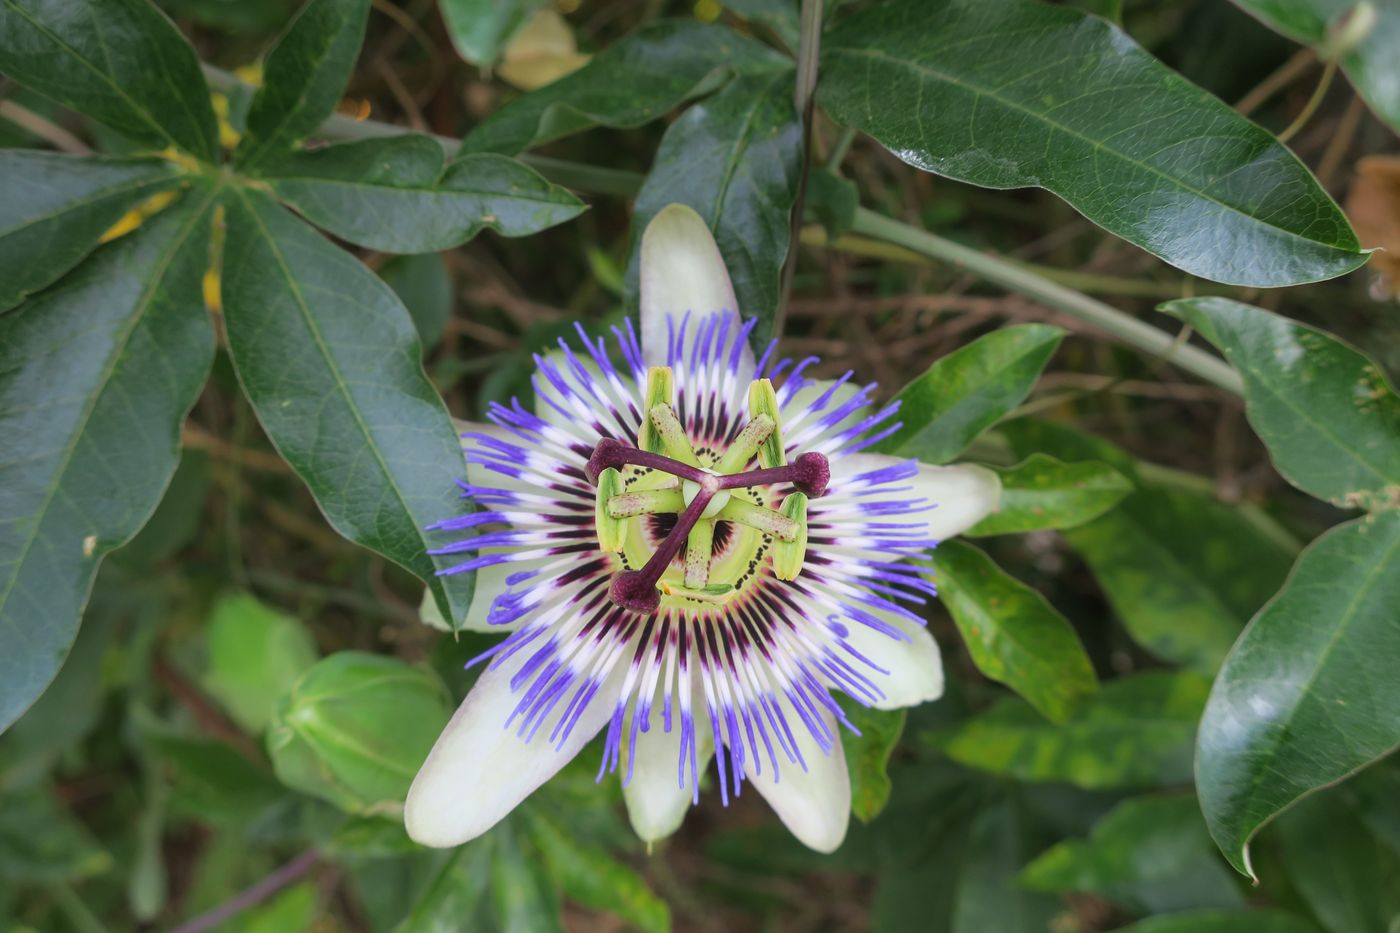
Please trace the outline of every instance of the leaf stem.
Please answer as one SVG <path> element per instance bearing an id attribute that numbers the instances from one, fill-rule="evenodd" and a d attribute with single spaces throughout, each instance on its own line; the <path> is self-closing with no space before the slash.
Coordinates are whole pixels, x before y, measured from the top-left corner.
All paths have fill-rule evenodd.
<path id="1" fill-rule="evenodd" d="M 1190 345 L 1177 346 L 1173 335 L 1143 323 L 1130 315 L 1003 258 L 974 250 L 864 208 L 858 208 L 851 229 L 853 233 L 881 239 L 945 262 L 950 262 L 1008 290 L 1027 296 L 1094 326 L 1128 344 L 1172 363 L 1211 383 L 1238 395 L 1243 393 L 1242 381 L 1232 368 L 1217 357 Z"/>
<path id="2" fill-rule="evenodd" d="M 1329 89 L 1337 68 L 1336 60 L 1328 60 L 1325 65 L 1323 72 L 1312 94 L 1299 114 L 1277 137 L 1280 143 L 1286 143 L 1303 128 L 1315 113 Z"/>
<path id="3" fill-rule="evenodd" d="M 793 102 L 802 125 L 802 153 L 798 188 L 791 212 L 788 251 L 783 266 L 779 298 L 772 323 L 771 336 L 781 336 L 786 316 L 786 308 L 791 292 L 800 245 L 800 236 L 808 177 L 812 160 L 814 97 L 817 82 L 824 0 L 802 0 Z"/>

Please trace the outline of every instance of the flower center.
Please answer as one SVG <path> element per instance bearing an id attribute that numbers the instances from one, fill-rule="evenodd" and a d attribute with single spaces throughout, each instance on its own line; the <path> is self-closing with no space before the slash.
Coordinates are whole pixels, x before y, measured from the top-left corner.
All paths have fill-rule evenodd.
<path id="1" fill-rule="evenodd" d="M 585 471 L 596 487 L 596 527 L 600 546 L 611 553 L 635 554 L 643 536 L 638 518 L 649 514 L 675 513 L 676 522 L 639 569 L 619 571 L 608 590 L 612 602 L 634 613 L 656 612 L 664 596 L 701 603 L 723 603 L 736 594 L 737 570 L 751 569 L 762 544 L 772 550 L 773 571 L 780 579 L 795 579 L 806 557 L 806 502 L 824 494 L 830 474 L 825 456 L 807 452 L 788 464 L 783 446 L 776 395 L 769 379 L 756 380 L 749 389 L 750 420 L 729 446 L 707 466 L 703 465 L 673 408 L 673 375 L 669 367 L 654 367 L 648 372 L 647 413 L 635 447 L 610 437 L 598 441 Z M 718 569 L 714 551 L 716 522 L 732 522 L 749 530 L 747 552 Z M 755 500 L 754 489 L 781 484 L 795 486 L 775 510 Z M 684 547 L 683 571 L 679 575 L 669 569 Z M 747 469 L 756 457 L 759 468 Z"/>

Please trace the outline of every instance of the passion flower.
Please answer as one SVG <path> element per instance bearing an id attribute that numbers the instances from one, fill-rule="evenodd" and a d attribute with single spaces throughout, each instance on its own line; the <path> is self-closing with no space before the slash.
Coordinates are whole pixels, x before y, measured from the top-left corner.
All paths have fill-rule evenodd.
<path id="1" fill-rule="evenodd" d="M 851 791 L 838 730 L 847 722 L 832 690 L 875 708 L 896 708 L 936 699 L 944 687 L 939 652 L 917 608 L 936 594 L 920 557 L 940 540 L 964 530 L 996 508 L 1000 489 L 995 473 L 973 466 L 940 467 L 866 451 L 898 428 L 895 404 L 871 410 L 872 386 L 814 381 L 803 375 L 816 360 L 776 359 L 772 346 L 756 361 L 722 259 L 704 221 L 689 208 L 672 204 L 648 225 L 642 241 L 640 338 L 630 325 L 614 330 L 616 352 L 579 329 L 580 349 L 561 341 L 558 354 L 536 358 L 536 407 L 492 405 L 490 422 L 464 432 L 468 478 L 462 491 L 479 509 L 435 525 L 440 532 L 469 535 L 435 551 L 467 557 L 442 573 L 477 572 L 467 627 L 511 633 L 479 659 L 490 662 L 419 770 L 404 814 L 410 836 L 426 845 L 453 846 L 483 834 L 600 733 L 605 733 L 599 777 L 619 771 L 632 823 L 644 840 L 660 839 L 677 829 L 713 756 L 722 800 L 752 784 L 799 840 L 818 851 L 834 850 L 846 835 Z"/>

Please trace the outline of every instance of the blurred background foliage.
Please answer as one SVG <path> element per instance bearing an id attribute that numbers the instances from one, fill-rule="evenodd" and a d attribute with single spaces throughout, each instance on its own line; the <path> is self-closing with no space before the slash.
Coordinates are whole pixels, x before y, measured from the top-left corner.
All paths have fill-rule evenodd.
<path id="1" fill-rule="evenodd" d="M 929 616 L 949 668 L 948 696 L 898 719 L 873 717 L 854 757 L 858 826 L 832 857 L 803 850 L 749 793 L 725 809 L 708 793 L 675 838 L 645 853 L 627 828 L 614 780 L 592 784 L 596 753 L 586 753 L 489 836 L 454 851 L 425 851 L 406 840 L 395 813 L 415 769 L 471 680 L 462 663 L 490 642 L 482 635 L 446 636 L 419 621 L 422 585 L 399 567 L 337 536 L 261 431 L 223 350 L 184 430 L 185 456 L 151 523 L 102 567 L 76 646 L 54 684 L 0 740 L 0 927 L 11 930 L 785 930 L 1209 933 L 1391 931 L 1400 912 L 1400 774 L 1388 760 L 1290 810 L 1254 844 L 1255 887 L 1216 853 L 1192 791 L 1192 742 L 1214 672 L 1243 624 L 1279 588 L 1300 548 L 1348 513 L 1293 489 L 1274 472 L 1235 395 L 1089 333 L 1080 321 L 946 264 L 838 229 L 853 194 L 834 173 L 814 172 L 781 352 L 823 357 L 813 375 L 878 381 L 890 395 L 946 354 L 1010 324 L 1059 324 L 1069 332 L 1011 423 L 976 437 L 969 455 L 1008 468 L 1034 454 L 1101 463 L 1070 479 L 1086 500 L 1063 531 L 989 527 L 980 543 L 1005 572 L 956 544 L 937 557 L 981 597 L 950 591 Z M 796 4 L 777 0 L 568 0 L 493 4 L 478 0 L 374 0 L 366 41 L 339 113 L 458 139 L 507 101 L 587 62 L 597 50 L 663 17 L 726 23 L 781 49 L 796 45 Z M 1221 294 L 1327 328 L 1394 370 L 1400 363 L 1394 260 L 1383 256 L 1352 276 L 1286 289 L 1237 288 L 1196 280 L 1095 226 L 1045 190 L 991 191 L 911 170 L 868 137 L 849 138 L 819 113 L 812 138 L 818 164 L 842 146 L 841 174 L 858 185 L 863 205 L 979 250 L 992 250 L 1145 319 L 1165 299 Z M 486 234 L 448 252 L 398 256 L 358 251 L 413 314 L 429 376 L 456 417 L 480 418 L 488 402 L 530 393 L 531 359 L 581 320 L 595 333 L 623 318 L 633 232 L 631 198 L 599 195 L 576 220 L 521 241 Z M 1069 4 L 1116 19 L 1151 54 L 1277 133 L 1311 110 L 1289 144 L 1350 213 L 1365 243 L 1400 249 L 1400 144 L 1344 80 L 1315 95 L 1323 67 L 1297 45 L 1223 0 L 1084 0 Z M 964 643 L 986 603 L 1070 619 L 1104 688 L 1057 682 L 1022 700 L 987 678 Z M 257 84 L 259 58 L 297 6 L 290 0 L 161 0 L 203 61 Z M 123 140 L 14 83 L 1 85 L 0 145 L 123 152 Z M 545 146 L 545 156 L 635 173 L 652 166 L 666 122 L 589 132 Z M 236 118 L 248 95 L 234 88 L 215 108 Z"/>

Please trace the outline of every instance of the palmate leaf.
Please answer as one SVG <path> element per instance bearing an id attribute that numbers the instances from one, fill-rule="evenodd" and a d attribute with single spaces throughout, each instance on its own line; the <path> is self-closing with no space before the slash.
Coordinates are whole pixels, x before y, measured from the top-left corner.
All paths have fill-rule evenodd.
<path id="1" fill-rule="evenodd" d="M 72 644 L 101 557 L 130 539 L 151 515 L 177 465 L 181 425 L 212 363 L 214 340 L 201 297 L 201 278 L 208 260 L 208 226 L 216 191 L 201 183 L 178 204 L 145 223 L 139 230 L 101 248 L 58 284 L 0 317 L 0 434 L 6 438 L 0 461 L 0 644 L 0 730 L 9 725 L 51 681 Z"/>
<path id="2" fill-rule="evenodd" d="M 397 253 L 437 252 L 457 246 L 488 227 L 507 237 L 525 236 L 573 218 L 586 208 L 569 192 L 548 182 L 532 169 L 512 159 L 492 154 L 471 155 L 450 164 L 444 173 L 442 146 L 428 136 L 410 135 L 340 144 L 292 155 L 265 168 L 263 173 L 276 194 L 308 219 L 344 239 L 363 247 Z"/>
<path id="3" fill-rule="evenodd" d="M 1355 87 L 1376 114 L 1400 132 L 1400 63 L 1395 52 L 1400 46 L 1400 6 L 1386 0 L 1369 4 L 1375 21 L 1360 43 L 1342 58 L 1343 68 Z M 1341 23 L 1343 17 L 1361 5 L 1353 0 L 1233 0 L 1236 4 L 1278 32 L 1300 42 L 1325 48 L 1332 29 Z"/>
<path id="4" fill-rule="evenodd" d="M 1071 528 L 1085 523 L 1108 511 L 1134 489 L 1132 481 L 1106 463 L 1090 460 L 1067 464 L 1037 452 L 1009 469 L 993 467 L 1001 479 L 1002 493 L 999 509 L 963 534 L 972 537 L 1012 534 L 1050 528 Z"/>
<path id="5" fill-rule="evenodd" d="M 338 249 L 260 192 L 240 189 L 226 200 L 228 229 L 223 261 L 223 301 L 230 354 L 242 385 L 271 441 L 308 485 L 331 524 L 346 537 L 389 558 L 427 582 L 445 618 L 464 620 L 471 593 L 469 576 L 437 577 L 426 526 L 462 509 L 455 481 L 462 472 L 462 455 L 444 406 L 422 370 L 420 346 L 412 320 L 390 288 L 352 257 Z"/>
<path id="6" fill-rule="evenodd" d="M 246 119 L 246 129 L 234 156 L 241 168 L 248 169 L 290 150 L 313 132 L 334 110 L 349 81 L 364 38 L 370 0 L 308 0 L 269 53 L 264 64 L 263 82 L 253 98 Z"/>
<path id="7" fill-rule="evenodd" d="M 78 157 L 45 151 L 0 150 L 0 178 L 6 179 L 6 194 L 0 201 L 0 254 L 6 258 L 0 266 L 0 312 L 19 303 L 26 294 L 47 286 L 89 254 L 105 232 L 129 210 L 151 195 L 178 185 L 182 176 L 170 162 L 157 159 Z"/>
<path id="8" fill-rule="evenodd" d="M 790 63 L 775 50 L 726 28 L 691 22 L 665 22 L 640 29 L 600 52 L 586 66 L 546 86 L 507 103 L 471 131 L 463 141 L 463 153 L 491 151 L 513 156 L 527 148 L 596 126 L 626 128 L 638 126 L 658 118 L 685 101 L 712 91 L 733 75 L 788 69 Z"/>
<path id="9" fill-rule="evenodd" d="M 1003 327 L 937 360 L 925 373 L 900 390 L 896 397 L 900 404 L 899 419 L 905 426 L 883 441 L 877 449 L 940 465 L 959 455 L 976 436 L 1018 406 L 1028 394 L 1065 334 L 1061 328 L 1042 324 L 1025 324 Z"/>
<path id="10" fill-rule="evenodd" d="M 1264 310 L 1220 297 L 1170 302 L 1163 309 L 1182 318 L 1221 350 L 1243 379 L 1249 423 L 1267 446 L 1277 471 L 1301 490 L 1343 508 L 1400 508 L 1400 398 L 1382 370 L 1367 357 L 1331 335 Z"/>
<path id="11" fill-rule="evenodd" d="M 1029 0 L 890 0 L 840 20 L 823 40 L 819 101 L 836 120 L 869 133 L 902 159 L 922 169 L 989 188 L 1043 187 L 1063 197 L 1087 218 L 1187 272 L 1218 281 L 1251 286 L 1278 286 L 1329 278 L 1359 267 L 1366 259 L 1345 217 L 1298 159 L 1272 136 L 1152 58 L 1114 25 L 1072 10 Z"/>
<path id="12" fill-rule="evenodd" d="M 781 290 L 781 276 L 790 241 L 790 217 L 799 182 L 801 155 L 801 128 L 792 98 L 792 72 L 785 70 L 733 79 L 721 92 L 691 108 L 666 130 L 651 170 L 637 198 L 633 214 L 634 246 L 625 284 L 629 307 L 635 310 L 639 301 L 640 249 L 641 231 L 665 205 L 679 201 L 695 209 L 710 226 L 732 279 L 741 315 L 758 320 L 752 339 L 760 344 L 769 340 Z M 696 308 L 696 314 L 720 310 Z"/>
<path id="13" fill-rule="evenodd" d="M 198 157 L 211 161 L 218 153 L 217 128 L 208 92 L 193 49 L 166 16 L 146 0 L 0 0 L 0 72 L 55 100 L 106 125 L 139 144 L 158 150 L 174 145 Z"/>
<path id="14" fill-rule="evenodd" d="M 1136 913 L 1159 913 L 1199 908 L 1231 908 L 1244 906 L 1233 874 L 1215 854 L 1195 797 L 1189 793 L 1138 797 L 1125 800 L 1095 824 L 1088 840 L 1065 840 L 1043 853 L 1019 875 L 1023 886 L 1046 892 L 1085 892 L 1097 894 Z"/>
<path id="15" fill-rule="evenodd" d="M 978 769 L 1031 782 L 1067 782 L 1084 789 L 1112 789 L 1160 786 L 1189 780 L 1191 743 L 1210 685 L 1208 679 L 1189 671 L 1150 671 L 1108 682 L 1093 700 L 1082 704 L 1064 724 L 1052 724 L 1021 698 L 1009 698 L 947 732 L 931 734 L 930 739 L 953 760 Z"/>
<path id="16" fill-rule="evenodd" d="M 1206 672 L 1215 672 L 1249 618 L 1279 589 L 1298 548 L 1255 515 L 1217 501 L 1214 496 L 1183 478 L 1146 476 L 1133 457 L 1106 441 L 1056 423 L 1019 418 L 998 427 L 1019 456 L 1044 451 L 1071 463 L 1088 460 L 1108 462 L 1136 487 L 1116 507 L 1097 518 L 1062 532 L 1067 542 L 1086 560 L 1131 638 L 1156 656 Z"/>
<path id="17" fill-rule="evenodd" d="M 1074 628 L 1042 595 L 1001 570 L 984 552 L 969 544 L 955 540 L 943 542 L 931 555 L 941 603 L 955 620 L 976 666 L 987 676 L 1014 689 L 1051 720 L 1066 722 L 1080 703 L 1098 690 L 1097 677 Z"/>
<path id="18" fill-rule="evenodd" d="M 1246 844 L 1264 823 L 1309 792 L 1339 780 L 1400 746 L 1400 682 L 1394 675 L 1395 658 L 1400 657 L 1400 627 L 1396 623 L 1396 606 L 1400 604 L 1400 511 L 1390 510 L 1340 525 L 1317 539 L 1303 552 L 1282 591 L 1254 618 L 1222 667 L 1203 717 L 1197 748 L 1196 774 L 1202 808 L 1214 838 L 1231 863 L 1244 872 L 1251 872 Z"/>

